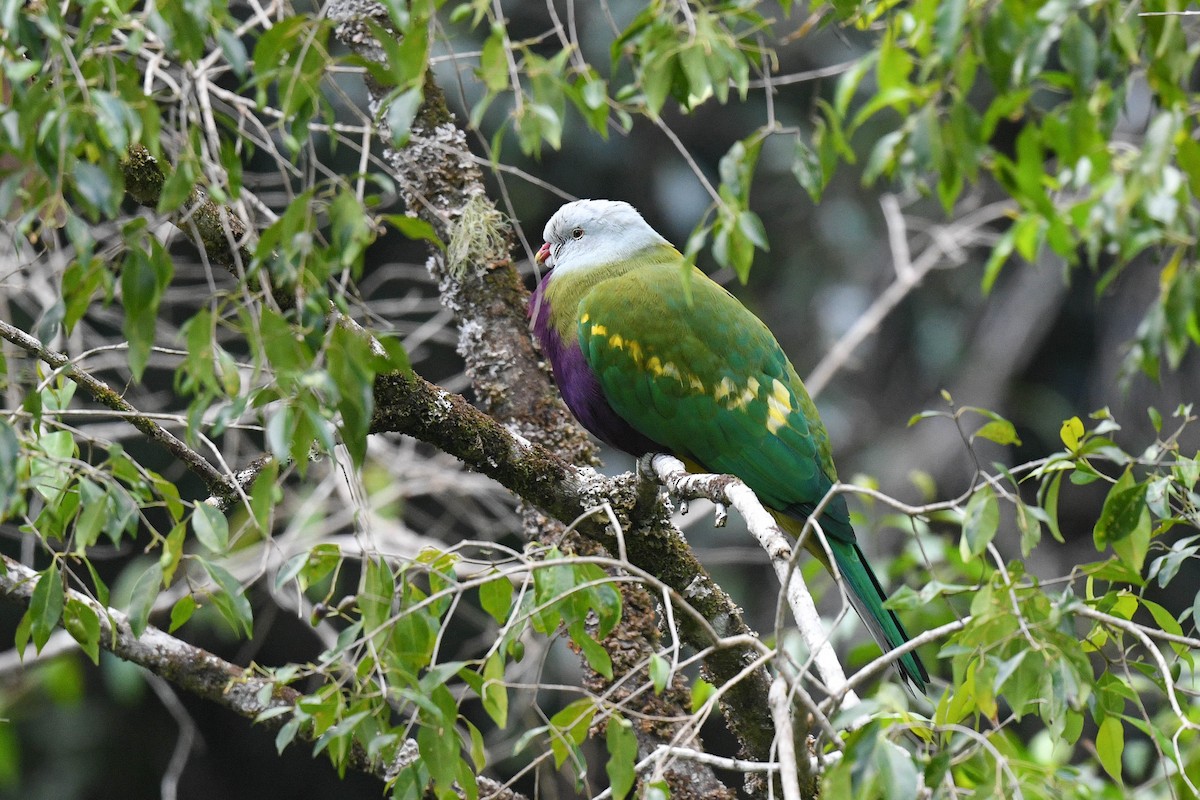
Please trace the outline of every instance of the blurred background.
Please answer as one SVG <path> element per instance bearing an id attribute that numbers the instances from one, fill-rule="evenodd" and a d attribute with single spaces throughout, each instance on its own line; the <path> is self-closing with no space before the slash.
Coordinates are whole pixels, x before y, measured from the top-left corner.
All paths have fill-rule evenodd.
<path id="1" fill-rule="evenodd" d="M 1019 464 L 1059 449 L 1062 420 L 1107 408 L 1120 427 L 1113 437 L 1133 453 L 1155 440 L 1147 406 L 1169 415 L 1198 396 L 1200 373 L 1194 353 L 1159 382 L 1122 370 L 1128 346 L 1158 290 L 1159 262 L 1146 256 L 1098 292 L 1097 272 L 1068 268 L 1054 257 L 1006 266 L 989 295 L 981 291 L 982 268 L 1007 220 L 998 188 L 977 185 L 948 217 L 936 199 L 863 184 L 859 170 L 842 164 L 817 205 L 792 176 L 794 136 L 768 137 L 756 170 L 751 206 L 766 226 L 771 252 L 759 253 L 745 285 L 702 253 L 698 263 L 766 321 L 811 387 L 832 439 L 840 476 L 913 504 L 954 497 L 970 487 L 977 468 Z M 0 797 L 18 800 L 156 797 L 163 774 L 173 775 L 178 798 L 379 797 L 379 783 L 359 775 L 340 779 L 302 744 L 275 756 L 273 736 L 106 656 L 97 670 L 59 636 L 62 655 L 22 665 L 10 651 L 0 661 Z M 469 135 L 492 190 L 520 232 L 517 259 L 530 287 L 543 224 L 564 200 L 586 197 L 628 200 L 662 233 L 681 248 L 711 203 L 701 180 L 716 182 L 721 156 L 773 116 L 781 126 L 807 130 L 818 98 L 830 98 L 840 70 L 872 47 L 872 35 L 824 28 L 791 40 L 805 19 L 799 14 L 773 32 L 780 42 L 770 101 L 761 86 L 723 106 L 712 101 L 685 117 L 669 101 L 659 126 L 643 121 L 602 139 L 569 113 L 560 149 L 525 158 L 510 136 L 495 153 L 493 137 L 511 109 L 498 101 Z M 393 550 L 410 553 L 431 542 L 488 538 L 521 549 L 519 525 L 507 493 L 422 444 L 391 438 L 371 442 L 371 459 L 358 484 L 371 500 L 373 534 Z M 417 372 L 430 380 L 471 395 L 455 348 L 457 335 L 426 274 L 422 246 L 389 232 L 370 250 L 356 314 L 368 325 L 401 334 Z M 718 531 L 704 503 L 693 503 L 683 525 L 699 556 L 760 631 L 773 628 L 775 593 L 760 590 L 772 578 L 765 558 L 735 519 Z M 269 664 L 312 660 L 324 641 L 299 608 L 267 587 L 255 587 L 251 600 L 273 608 L 249 642 L 237 642 L 220 622 L 199 616 L 188 637 L 233 661 Z M 320 540 L 354 541 L 348 489 L 340 467 L 327 463 L 289 486 L 287 531 L 297 546 Z M 917 547 L 914 528 L 875 503 L 851 501 L 865 549 L 890 589 L 940 549 Z M 1104 491 L 1064 484 L 1060 513 L 1066 544 L 1045 541 L 1027 561 L 1030 572 L 1055 577 L 1096 556 L 1091 534 Z M 487 31 L 445 26 L 435 50 L 437 79 L 462 121 L 482 94 L 471 59 Z M 4 284 L 7 318 L 29 331 L 54 303 L 59 270 L 30 270 L 17 263 Z M 208 274 L 187 244 L 175 239 L 176 277 L 166 294 L 160 343 L 171 344 L 199 295 L 209 292 Z M 908 421 L 922 411 L 949 411 L 943 392 L 957 405 L 987 408 L 1013 421 L 1022 444 L 1003 448 L 978 441 L 972 450 L 949 418 Z M 626 25 L 642 4 L 624 1 L 574 4 L 573 13 L 585 54 L 603 62 L 613 37 L 609 16 Z M 120 310 L 97 302 L 62 348 L 76 353 L 119 336 Z M 179 409 L 171 390 L 175 359 L 156 353 L 143 386 L 130 388 L 135 405 Z M 174 479 L 183 477 L 120 421 L 84 422 L 78 427 L 119 442 Z M 541 36 L 550 24 L 543 0 L 503 2 L 513 38 Z M 245 183 L 267 201 L 285 203 L 291 190 L 264 154 L 246 163 Z M 560 644 L 530 659 L 542 681 L 577 682 L 578 660 Z M 345 117 L 360 120 L 367 97 L 357 74 L 338 78 Z M 1146 119 L 1136 86 L 1121 125 L 1126 136 L 1137 137 Z M 357 170 L 358 154 L 344 147 L 319 154 L 331 169 L 348 174 Z M 124 355 L 100 353 L 88 365 L 121 384 Z M 851 617 L 838 630 L 842 650 L 865 645 L 862 627 Z M 1015 528 L 1005 523 L 995 543 L 1008 558 L 1019 555 Z M 956 546 L 957 526 L 934 527 L 920 535 Z M 620 473 L 633 467 L 627 455 L 604 452 L 605 470 Z M 814 581 L 826 612 L 840 606 L 822 575 Z M 1009 150 L 1019 128 L 1000 125 L 994 146 Z M 1175 613 L 1193 598 L 1150 595 Z M 20 532 L 4 526 L 5 552 L 19 551 Z M 112 552 L 113 577 L 139 553 Z M 0 607 L 6 638 L 20 617 L 13 608 Z M 918 621 L 946 619 L 951 610 L 940 607 Z M 872 138 L 898 121 L 879 116 Z M 1200 446 L 1193 431 L 1181 446 L 1186 454 Z M 7 408 L 21 405 L 10 384 Z M 855 650 L 851 661 L 870 657 L 868 648 Z M 907 251 L 908 271 L 896 262 Z"/>

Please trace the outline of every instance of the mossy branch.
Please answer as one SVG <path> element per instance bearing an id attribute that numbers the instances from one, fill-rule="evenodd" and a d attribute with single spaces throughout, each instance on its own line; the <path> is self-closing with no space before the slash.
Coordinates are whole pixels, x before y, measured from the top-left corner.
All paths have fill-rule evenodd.
<path id="1" fill-rule="evenodd" d="M 736 679 L 759 654 L 744 644 L 726 646 L 722 640 L 754 635 L 742 619 L 740 610 L 708 574 L 672 523 L 663 502 L 648 507 L 641 501 L 638 482 L 631 473 L 609 479 L 587 468 L 577 468 L 542 447 L 520 439 L 459 396 L 439 388 L 416 376 L 390 375 L 377 377 L 375 387 L 376 409 L 371 432 L 403 432 L 430 443 L 464 461 L 470 467 L 489 476 L 562 522 L 575 522 L 574 531 L 616 553 L 620 550 L 606 513 L 580 518 L 580 514 L 608 503 L 623 531 L 624 546 L 629 562 L 664 581 L 707 622 L 701 625 L 688 613 L 676 614 L 683 639 L 696 648 L 718 647 L 704 662 L 709 681 L 722 686 Z M 745 758 L 768 761 L 775 730 L 766 700 L 771 682 L 765 669 L 758 668 L 732 686 L 723 698 L 727 721 L 742 745 Z"/>
<path id="2" fill-rule="evenodd" d="M 431 254 L 430 267 L 444 302 L 458 317 L 461 332 L 460 349 L 480 402 L 494 419 L 458 397 L 410 374 L 377 377 L 372 432 L 392 431 L 413 435 L 456 456 L 475 469 L 494 478 L 530 504 L 526 525 L 546 535 L 554 529 L 533 507 L 544 510 L 560 523 L 570 523 L 588 509 L 610 504 L 622 527 L 629 561 L 662 579 L 707 621 L 700 624 L 689 614 L 677 614 L 683 639 L 696 647 L 711 647 L 723 639 L 752 635 L 729 596 L 710 578 L 673 525 L 661 502 L 642 513 L 636 480 L 630 475 L 611 480 L 581 471 L 570 464 L 595 462 L 594 447 L 566 410 L 550 382 L 528 335 L 525 313 L 527 290 L 508 257 L 509 233 L 502 216 L 487 199 L 482 180 L 461 132 L 453 125 L 439 88 L 430 79 L 425 86 L 426 102 L 404 150 L 386 152 L 410 209 L 433 225 L 444 240 L 456 241 L 455 228 L 464 218 L 487 222 L 487 236 L 464 237 L 457 231 L 465 255 L 453 264 L 440 253 Z M 747 759 L 769 761 L 774 729 L 766 699 L 771 680 L 762 667 L 743 674 L 756 655 L 752 648 L 738 645 L 719 647 L 705 659 L 706 678 L 718 686 L 737 680 L 722 697 L 723 712 Z M 213 262 L 234 272 L 249 261 L 245 232 L 230 209 L 217 205 L 201 193 L 193 192 L 184 208 L 169 216 Z M 165 180 L 163 167 L 143 148 L 133 146 L 126 163 L 126 188 L 140 204 L 156 208 Z M 616 553 L 617 539 L 603 519 L 581 520 L 574 532 Z M 350 20 L 339 25 L 339 35 L 362 34 L 363 27 Z M 353 2 L 358 10 L 378 4 Z M 710 791 L 728 791 L 717 782 Z"/>

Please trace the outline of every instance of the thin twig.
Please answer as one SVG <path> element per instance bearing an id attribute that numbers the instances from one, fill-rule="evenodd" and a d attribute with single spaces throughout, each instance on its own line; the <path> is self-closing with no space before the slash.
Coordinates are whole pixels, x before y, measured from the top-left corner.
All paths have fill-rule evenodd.
<path id="1" fill-rule="evenodd" d="M 795 748 L 787 681 L 781 675 L 777 675 L 772 684 L 768 698 L 776 728 L 776 739 L 780 766 L 780 777 L 785 800 L 800 800 L 801 796 L 798 774 L 797 756 Z"/>
<path id="2" fill-rule="evenodd" d="M 130 424 L 166 449 L 204 482 L 210 492 L 215 495 L 223 495 L 235 492 L 232 482 L 189 446 L 151 419 L 143 415 L 103 381 L 80 369 L 64 354 L 51 350 L 29 334 L 0 319 L 0 335 L 51 366 L 82 388 L 96 401 L 114 410 L 128 414 Z"/>

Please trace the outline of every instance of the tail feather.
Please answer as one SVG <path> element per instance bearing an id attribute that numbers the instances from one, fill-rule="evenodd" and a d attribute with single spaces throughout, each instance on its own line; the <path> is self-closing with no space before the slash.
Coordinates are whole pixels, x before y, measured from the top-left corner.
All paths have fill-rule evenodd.
<path id="1" fill-rule="evenodd" d="M 882 605 L 887 597 L 856 542 L 829 538 L 829 544 L 839 571 L 845 584 L 850 601 L 880 647 L 886 653 L 906 643 L 910 639 L 896 614 Z M 925 667 L 914 651 L 901 657 L 896 663 L 901 675 L 924 694 L 929 677 Z"/>

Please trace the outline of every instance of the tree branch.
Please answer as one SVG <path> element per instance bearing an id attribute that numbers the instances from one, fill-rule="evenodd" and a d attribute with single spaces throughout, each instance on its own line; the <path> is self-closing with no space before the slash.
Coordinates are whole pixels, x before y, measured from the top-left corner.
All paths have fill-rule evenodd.
<path id="1" fill-rule="evenodd" d="M 839 693 L 846 687 L 847 679 L 822 623 L 811 596 L 794 566 L 794 550 L 791 543 L 778 527 L 774 519 L 754 494 L 741 480 L 729 475 L 709 475 L 689 474 L 682 462 L 668 455 L 658 454 L 650 459 L 651 468 L 672 494 L 690 499 L 705 498 L 717 503 L 731 505 L 741 513 L 750 531 L 767 553 L 786 596 L 799 631 L 809 651 L 822 682 L 830 693 Z M 854 691 L 846 690 L 843 704 L 848 707 L 860 702 Z"/>
<path id="2" fill-rule="evenodd" d="M 234 484 L 203 457 L 178 438 L 136 409 L 107 384 L 74 365 L 67 355 L 51 350 L 29 334 L 0 319 L 0 336 L 51 366 L 81 387 L 96 401 L 116 411 L 122 412 L 131 425 L 168 451 L 204 482 L 210 492 L 215 495 L 231 495 L 237 491 Z"/>
<path id="3" fill-rule="evenodd" d="M 278 729 L 287 719 L 287 710 L 293 709 L 301 693 L 270 678 L 256 675 L 203 649 L 178 639 L 153 626 L 147 626 L 139 638 L 134 634 L 124 612 L 101 604 L 84 594 L 68 589 L 65 595 L 71 600 L 87 606 L 95 613 L 100 625 L 100 646 L 117 657 L 143 667 L 152 673 L 193 694 L 251 720 L 276 709 L 286 710 L 260 722 L 267 729 Z M 0 599 L 27 607 L 42 575 L 13 559 L 0 554 Z M 353 746 L 346 762 L 348 768 L 386 781 L 393 777 L 395 765 L 370 759 L 360 746 Z M 479 784 L 483 795 L 498 800 L 523 800 L 523 796 L 488 778 L 480 777 Z M 299 736 L 311 742 L 316 738 L 302 729 Z"/>
<path id="4" fill-rule="evenodd" d="M 884 201 L 883 208 L 888 226 L 896 276 L 892 282 L 857 319 L 826 354 L 805 379 L 805 385 L 814 397 L 822 391 L 832 378 L 848 361 L 859 346 L 878 329 L 882 322 L 901 301 L 915 289 L 929 272 L 940 264 L 943 258 L 950 258 L 956 264 L 963 263 L 966 257 L 958 244 L 964 234 L 1003 216 L 1013 207 L 1011 201 L 996 202 L 975 210 L 946 225 L 933 236 L 933 241 L 915 260 L 911 259 L 907 242 L 907 231 L 895 200 L 889 196 L 890 202 Z"/>
<path id="5" fill-rule="evenodd" d="M 596 482 L 581 488 L 563 461 L 551 466 L 568 498 L 546 496 L 543 485 L 525 483 L 527 460 L 537 467 L 547 466 L 550 453 L 577 465 L 597 463 L 594 445 L 566 409 L 534 349 L 527 322 L 528 293 L 510 258 L 512 231 L 488 196 L 479 167 L 430 72 L 423 86 L 424 99 L 403 148 L 383 150 L 409 211 L 429 223 L 448 244 L 446 253 L 431 249 L 428 266 L 445 306 L 455 313 L 460 332 L 459 350 L 481 407 L 503 425 L 478 437 L 496 444 L 502 455 L 518 455 L 513 473 L 495 471 L 490 458 L 472 461 L 466 456 L 477 451 L 471 435 L 444 444 L 425 438 L 514 489 L 506 480 L 525 485 L 517 494 L 568 524 L 589 508 L 618 505 Z M 748 633 L 730 599 L 707 577 L 660 508 L 651 531 L 630 516 L 637 500 L 625 487 L 609 486 L 624 493 L 624 511 L 615 515 L 620 531 L 607 531 L 594 519 L 582 530 L 563 531 L 530 507 L 524 513 L 527 537 L 550 542 L 565 536 L 571 548 L 588 552 L 598 543 L 613 553 L 619 532 L 629 533 L 622 541 L 638 540 L 638 548 L 658 541 L 649 551 L 669 550 L 687 562 L 687 582 L 663 580 L 685 595 L 692 579 L 704 574 L 710 596 L 724 598 L 723 614 Z M 620 583 L 625 610 L 619 625 L 602 644 L 612 656 L 616 681 L 644 684 L 649 676 L 639 664 L 648 664 L 659 640 L 652 596 L 640 585 Z M 361 57 L 383 63 L 385 55 L 366 20 L 376 23 L 376 30 L 393 31 L 386 9 L 374 0 L 341 0 L 326 7 L 327 16 L 338 22 L 334 35 Z M 647 692 L 635 697 L 647 719 L 686 719 L 689 702 L 687 688 L 679 677 L 661 697 Z M 671 778 L 676 793 L 710 797 L 733 797 L 706 766 L 698 764 L 686 775 Z M 740 704 L 723 706 L 727 716 L 757 707 L 767 720 L 765 670 L 759 670 L 758 680 L 739 683 Z M 640 751 L 647 752 L 671 741 L 680 723 L 663 723 L 656 728 L 637 727 Z M 381 109 L 389 91 L 367 77 L 371 113 L 376 120 L 387 120 Z M 511 432 L 549 452 L 519 451 L 502 441 Z M 641 559 L 627 549 L 631 562 L 659 575 L 659 555 Z M 751 747 L 737 730 L 749 756 L 761 759 L 767 753 L 760 742 Z M 731 678 L 739 670 L 732 663 L 716 668 L 712 678 Z M 589 688 L 600 689 L 606 681 L 585 668 Z M 483 433 L 494 422 L 479 414 L 476 432 Z M 641 671 L 636 682 L 624 681 L 632 668 Z M 376 402 L 384 409 L 379 389 L 384 382 L 376 381 Z M 381 124 L 384 141 L 391 141 L 385 122 Z M 729 658 L 723 652 L 709 662 Z M 757 776 L 748 779 L 761 788 Z"/>
<path id="6" fill-rule="evenodd" d="M 602 515 L 579 516 L 608 504 L 622 527 L 628 561 L 655 576 L 683 596 L 721 638 L 752 634 L 729 596 L 709 576 L 673 525 L 662 502 L 643 511 L 637 480 L 629 473 L 610 480 L 587 468 L 576 468 L 543 448 L 519 438 L 458 396 L 436 387 L 417 376 L 391 375 L 376 377 L 376 410 L 371 432 L 398 431 L 415 436 L 455 456 L 563 522 L 575 522 L 575 531 L 617 553 L 617 537 Z M 768 759 L 773 736 L 773 725 L 766 699 L 771 680 L 764 669 L 759 669 L 730 689 L 723 699 L 727 721 L 740 742 L 746 758 L 760 762 Z M 749 647 L 731 647 L 716 651 L 704 661 L 710 681 L 720 686 L 734 679 L 757 656 Z M 681 633 L 688 643 L 699 648 L 718 644 L 709 631 L 685 614 L 679 614 Z"/>
<path id="7" fill-rule="evenodd" d="M 411 375 L 378 376 L 375 385 L 375 415 L 370 432 L 401 432 L 426 440 L 500 482 L 532 505 L 525 510 L 526 528 L 534 536 L 556 540 L 562 531 L 533 506 L 547 511 L 559 523 L 571 522 L 588 509 L 611 505 L 625 536 L 630 562 L 657 576 L 687 600 L 709 624 L 708 629 L 680 613 L 682 638 L 700 649 L 713 644 L 711 630 L 721 637 L 752 635 L 729 597 L 711 580 L 671 523 L 662 503 L 641 514 L 631 475 L 612 481 L 574 469 L 569 463 L 594 463 L 595 451 L 586 435 L 567 412 L 531 345 L 525 314 L 527 291 L 508 257 L 509 235 L 498 211 L 487 200 L 481 174 L 436 85 L 429 78 L 425 86 L 425 100 L 403 151 L 385 150 L 410 209 L 434 226 L 454 257 L 433 253 L 429 265 L 446 305 L 456 313 L 462 334 L 459 347 L 481 403 L 502 425 L 462 399 Z M 738 680 L 722 698 L 722 709 L 748 760 L 765 761 L 769 754 L 774 732 L 766 699 L 770 681 L 764 668 Z M 194 193 L 188 216 L 172 215 L 176 226 L 194 224 L 193 242 L 214 262 L 233 270 L 250 256 L 243 244 L 246 231 L 232 224 L 233 213 Z M 342 42 L 366 58 L 383 58 L 365 18 L 390 31 L 387 13 L 375 0 L 345 0 L 326 9 Z M 145 151 L 132 150 L 125 175 L 143 205 L 155 205 L 162 185 L 160 165 Z M 728 647 L 709 654 L 703 666 L 710 681 L 720 686 L 738 677 L 755 656 L 747 647 Z M 605 643 L 627 647 L 637 643 L 647 658 L 658 635 L 652 616 L 642 615 L 639 628 L 615 632 Z M 600 520 L 586 518 L 573 532 L 616 553 L 616 535 Z M 688 702 L 681 683 L 670 714 L 657 705 L 649 715 L 686 718 Z M 707 796 L 728 791 L 709 775 L 691 788 Z M 387 92 L 368 81 L 374 112 Z M 627 607 L 652 607 L 653 599 L 626 596 Z M 660 736 L 642 743 L 651 749 L 670 740 Z M 592 547 L 576 538 L 575 548 Z"/>

